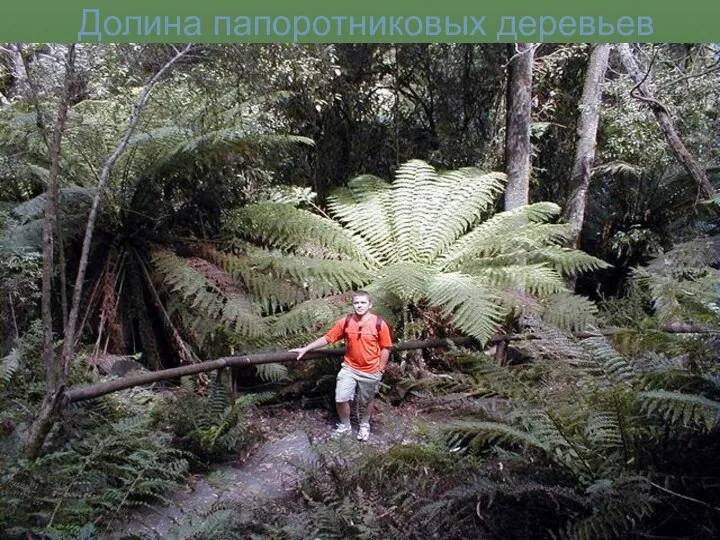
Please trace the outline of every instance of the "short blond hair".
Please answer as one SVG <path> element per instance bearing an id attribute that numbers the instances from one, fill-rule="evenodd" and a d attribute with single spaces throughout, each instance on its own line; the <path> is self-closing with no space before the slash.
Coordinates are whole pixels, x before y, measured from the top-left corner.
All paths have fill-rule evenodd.
<path id="1" fill-rule="evenodd" d="M 366 297 L 371 304 L 372 302 L 372 298 L 370 294 L 366 291 L 364 290 L 358 290 L 353 292 L 351 296 L 351 300 L 355 298 L 355 297 L 362 296 Z"/>

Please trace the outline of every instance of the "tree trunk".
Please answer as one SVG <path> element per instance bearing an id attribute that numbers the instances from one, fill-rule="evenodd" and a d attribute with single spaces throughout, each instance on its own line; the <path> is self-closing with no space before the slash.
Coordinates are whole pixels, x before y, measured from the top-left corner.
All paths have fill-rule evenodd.
<path id="1" fill-rule="evenodd" d="M 508 63 L 508 73 L 505 155 L 507 178 L 507 182 L 504 199 L 504 210 L 511 210 L 529 203 L 529 185 L 531 161 L 530 133 L 531 119 L 532 81 L 532 69 L 534 57 L 534 44 L 528 43 L 518 43 L 515 48 L 516 53 Z"/>
<path id="2" fill-rule="evenodd" d="M 53 425 L 59 403 L 62 383 L 53 348 L 54 342 L 52 312 L 52 277 L 54 270 L 54 233 L 56 229 L 58 186 L 62 137 L 65 129 L 70 100 L 70 90 L 74 73 L 75 51 L 75 44 L 71 44 L 66 52 L 64 82 L 50 150 L 51 164 L 47 181 L 42 240 L 42 254 L 43 262 L 41 308 L 43 328 L 43 358 L 46 374 L 46 393 L 40 410 L 27 435 L 27 442 L 23 452 L 26 458 L 33 459 L 37 456 L 42 444 Z"/>
<path id="3" fill-rule="evenodd" d="M 38 456 L 46 437 L 68 401 L 64 393 L 64 388 L 69 375 L 71 361 L 75 353 L 77 340 L 79 308 L 89 259 L 90 248 L 101 201 L 114 164 L 124 151 L 149 98 L 150 91 L 172 66 L 190 50 L 191 45 L 186 45 L 156 73 L 141 91 L 130 117 L 126 131 L 115 149 L 105 162 L 98 180 L 98 184 L 89 214 L 72 297 L 72 301 L 65 331 L 63 346 L 59 362 L 54 368 L 53 386 L 49 385 L 39 413 L 29 430 L 29 435 L 23 451 L 26 458 L 34 459 Z M 43 297 L 43 302 L 50 302 L 49 294 L 47 298 Z"/>
<path id="4" fill-rule="evenodd" d="M 675 158 L 695 181 L 709 199 L 714 199 L 718 197 L 718 192 L 708 179 L 704 168 L 699 165 L 691 155 L 676 130 L 674 122 L 666 106 L 656 99 L 653 87 L 652 72 L 649 68 L 646 73 L 642 73 L 628 43 L 619 44 L 617 48 L 620 54 L 623 65 L 636 85 L 631 91 L 631 95 L 649 106 L 656 118 L 663 136 Z"/>
<path id="5" fill-rule="evenodd" d="M 572 190 L 566 206 L 565 217 L 570 225 L 571 234 L 570 245 L 577 249 L 585 216 L 587 201 L 587 197 L 591 176 L 591 171 L 595 157 L 596 141 L 603 82 L 605 78 L 611 46 L 607 44 L 598 44 L 593 47 L 589 57 L 582 95 L 580 102 L 580 115 L 577 132 L 575 156 L 570 179 Z"/>
<path id="6" fill-rule="evenodd" d="M 7 47 L 0 46 L 0 51 L 6 54 L 6 68 L 11 78 L 10 83 L 7 88 L 5 98 L 5 104 L 10 104 L 16 97 L 25 95 L 29 85 L 29 80 L 26 61 L 23 56 L 20 44 L 7 44 Z"/>

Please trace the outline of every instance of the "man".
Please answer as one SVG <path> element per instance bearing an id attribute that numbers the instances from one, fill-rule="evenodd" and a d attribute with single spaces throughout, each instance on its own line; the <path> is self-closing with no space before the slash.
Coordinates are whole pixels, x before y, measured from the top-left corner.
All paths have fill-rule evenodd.
<path id="1" fill-rule="evenodd" d="M 350 403 L 357 393 L 361 413 L 358 440 L 368 441 L 370 433 L 370 413 L 373 401 L 389 358 L 392 341 L 389 327 L 385 321 L 370 312 L 372 304 L 369 294 L 364 291 L 358 291 L 352 294 L 353 314 L 338 320 L 326 334 L 304 347 L 293 349 L 289 352 L 296 352 L 300 360 L 307 352 L 336 342 L 345 337 L 346 350 L 340 370 L 337 376 L 335 395 L 337 412 L 339 420 L 332 434 L 332 438 L 342 438 L 351 433 L 350 416 L 351 412 Z"/>

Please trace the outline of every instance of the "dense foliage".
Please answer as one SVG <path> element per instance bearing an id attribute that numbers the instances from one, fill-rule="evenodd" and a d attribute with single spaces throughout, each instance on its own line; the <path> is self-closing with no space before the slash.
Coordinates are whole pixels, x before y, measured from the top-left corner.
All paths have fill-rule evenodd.
<path id="1" fill-rule="evenodd" d="M 238 353 L 281 350 L 309 341 L 347 310 L 348 291 L 363 287 L 373 294 L 376 309 L 392 324 L 396 340 L 464 335 L 476 338 L 476 348 L 397 356 L 387 373 L 384 398 L 447 411 L 439 430 L 427 428 L 412 442 L 381 452 L 366 448 L 348 462 L 331 447 L 316 448 L 320 460 L 282 507 L 218 505 L 171 532 L 177 538 L 714 538 L 720 534 L 718 452 L 720 285 L 719 199 L 709 200 L 675 155 L 617 55 L 612 55 L 603 86 L 597 145 L 579 249 L 571 249 L 562 211 L 567 202 L 589 45 L 536 44 L 533 58 L 530 203 L 504 212 L 507 67 L 516 51 L 513 45 L 439 44 L 193 45 L 159 78 L 142 107 L 136 107 L 149 82 L 179 51 L 171 45 L 98 45 L 2 44 L 0 56 L 0 537 L 101 538 L 129 512 L 163 499 L 193 472 L 205 472 L 261 441 L 252 420 L 267 402 L 293 398 L 330 400 L 335 361 L 290 366 L 271 365 L 176 380 L 152 388 L 132 389 L 64 407 L 36 459 L 21 458 L 24 438 L 53 386 L 46 363 L 66 345 L 72 295 L 80 294 L 76 347 L 61 387 L 95 383 L 132 372 L 176 367 Z M 633 56 L 653 81 L 655 105 L 669 111 L 677 133 L 712 185 L 718 188 L 720 74 L 715 44 L 655 44 L 633 46 Z M 134 113 L 138 123 L 101 186 L 106 160 L 118 148 Z M 98 193 L 97 220 L 84 262 L 84 231 Z M 56 221 L 46 221 L 51 180 L 58 181 Z M 43 250 L 43 225 L 52 230 L 52 265 Z M 67 117 L 57 146 L 58 113 L 67 105 Z M 73 280 L 85 271 L 80 291 Z"/>

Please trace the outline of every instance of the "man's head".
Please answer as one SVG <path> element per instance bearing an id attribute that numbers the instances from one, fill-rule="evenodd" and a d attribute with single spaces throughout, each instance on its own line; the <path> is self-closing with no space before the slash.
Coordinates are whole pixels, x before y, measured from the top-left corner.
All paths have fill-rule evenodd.
<path id="1" fill-rule="evenodd" d="M 352 303 L 354 311 L 358 316 L 362 316 L 369 311 L 372 306 L 370 295 L 364 291 L 357 291 L 352 294 Z"/>

